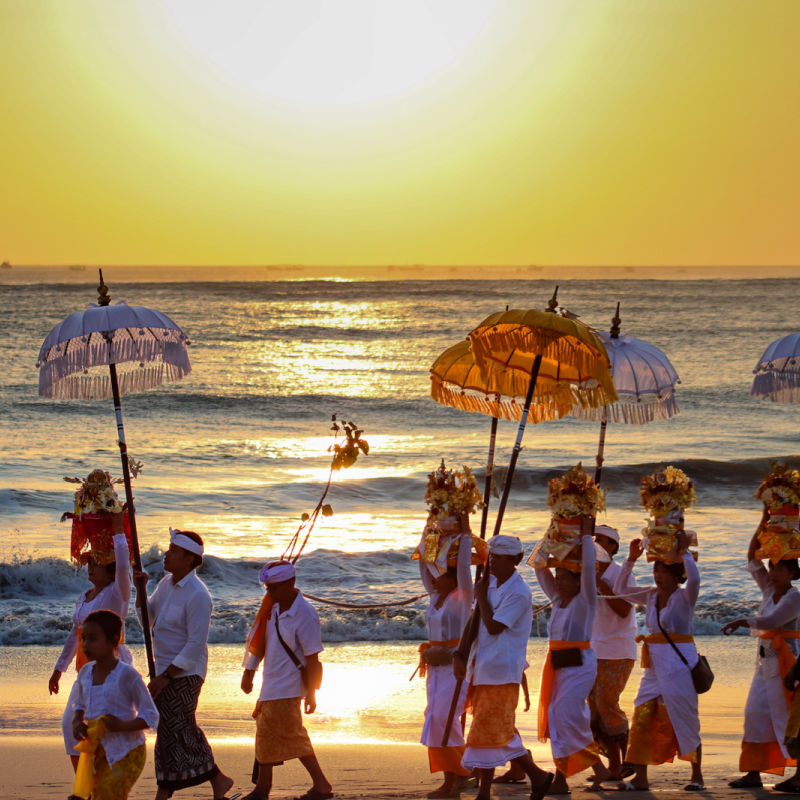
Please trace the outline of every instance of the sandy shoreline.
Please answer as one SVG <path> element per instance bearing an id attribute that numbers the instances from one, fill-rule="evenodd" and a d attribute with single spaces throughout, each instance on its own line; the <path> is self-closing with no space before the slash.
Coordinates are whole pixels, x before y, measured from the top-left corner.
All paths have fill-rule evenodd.
<path id="1" fill-rule="evenodd" d="M 327 647 L 324 656 L 326 671 L 318 712 L 305 720 L 322 764 L 340 798 L 422 797 L 439 783 L 428 771 L 426 751 L 418 742 L 425 700 L 423 680 L 408 681 L 417 657 L 415 643 L 361 643 Z M 0 798 L 65 798 L 70 794 L 72 775 L 59 733 L 64 697 L 47 697 L 46 680 L 58 648 L 0 648 Z M 752 674 L 755 644 L 746 637 L 698 637 L 699 648 L 709 659 L 718 677 L 711 691 L 699 698 L 707 794 L 750 798 L 759 792 L 728 789 L 727 782 L 737 776 L 743 709 Z M 239 689 L 241 648 L 231 646 L 210 647 L 209 676 L 202 694 L 197 717 L 212 743 L 219 766 L 236 780 L 237 791 L 248 792 L 253 756 L 253 722 L 250 715 L 255 698 L 243 696 Z M 549 745 L 538 742 L 535 730 L 539 675 L 546 640 L 531 639 L 528 652 L 532 709 L 518 714 L 517 723 L 524 740 L 543 769 L 553 769 Z M 680 794 L 689 777 L 689 764 L 678 762 L 652 770 L 653 794 Z M 291 798 L 308 789 L 306 771 L 295 761 L 277 770 L 273 797 Z M 150 798 L 156 793 L 152 760 L 153 736 L 148 734 L 148 762 L 131 798 Z M 622 697 L 623 707 L 630 712 L 640 676 L 637 666 Z M 498 787 L 495 794 L 498 799 L 528 797 L 524 787 Z M 209 798 L 208 786 L 180 792 L 176 797 Z M 598 795 L 583 791 L 585 773 L 569 780 L 574 794 Z M 463 794 L 464 799 L 475 796 L 475 789 Z"/>

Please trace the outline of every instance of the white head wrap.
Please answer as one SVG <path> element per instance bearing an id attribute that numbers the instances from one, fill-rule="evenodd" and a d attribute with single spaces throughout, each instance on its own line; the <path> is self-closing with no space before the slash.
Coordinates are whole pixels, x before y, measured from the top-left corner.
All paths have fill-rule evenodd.
<path id="1" fill-rule="evenodd" d="M 199 556 L 202 556 L 204 552 L 204 547 L 184 534 L 179 530 L 170 528 L 170 542 L 190 552 Z"/>
<path id="2" fill-rule="evenodd" d="M 515 556 L 523 554 L 523 548 L 520 539 L 514 536 L 498 534 L 489 539 L 488 550 L 490 554 Z"/>
<path id="3" fill-rule="evenodd" d="M 293 565 L 286 561 L 275 561 L 267 564 L 261 569 L 259 577 L 261 583 L 266 585 L 278 583 L 292 579 L 296 577 L 296 571 Z"/>
<path id="4" fill-rule="evenodd" d="M 603 524 L 595 526 L 595 535 L 602 535 L 614 541 L 618 544 L 620 543 L 620 539 L 618 530 L 610 526 Z"/>

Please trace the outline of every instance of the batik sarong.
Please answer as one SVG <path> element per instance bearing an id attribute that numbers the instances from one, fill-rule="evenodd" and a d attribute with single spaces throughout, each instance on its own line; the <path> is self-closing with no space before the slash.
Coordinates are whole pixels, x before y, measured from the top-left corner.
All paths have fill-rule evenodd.
<path id="1" fill-rule="evenodd" d="M 498 767 L 515 758 L 525 755 L 526 750 L 515 727 L 515 712 L 518 701 L 520 685 L 516 684 L 480 685 L 471 687 L 467 703 L 473 714 L 462 765 L 466 769 Z"/>
<path id="2" fill-rule="evenodd" d="M 626 741 L 629 727 L 627 716 L 620 706 L 619 700 L 630 676 L 634 663 L 634 659 L 597 659 L 597 673 L 594 685 L 588 697 L 588 702 L 591 714 L 591 728 L 602 751 L 604 741 L 611 740 Z"/>
<path id="3" fill-rule="evenodd" d="M 256 722 L 255 755 L 257 761 L 262 764 L 274 764 L 292 759 L 313 755 L 313 748 L 303 723 L 301 709 L 302 697 L 297 697 L 262 701 L 258 701 L 254 715 Z"/>
<path id="4" fill-rule="evenodd" d="M 626 758 L 629 763 L 655 765 L 672 762 L 676 754 L 680 759 L 692 762 L 697 761 L 697 749 L 680 755 L 678 741 L 666 705 L 659 699 L 652 699 L 635 707 L 630 733 L 630 741 Z"/>
<path id="5" fill-rule="evenodd" d="M 195 715 L 200 692 L 203 684 L 203 678 L 197 675 L 173 678 L 154 701 L 160 716 L 154 752 L 156 779 L 159 787 L 172 791 L 201 784 L 214 778 L 220 771 L 215 764 L 212 751 L 202 730 L 198 727 Z"/>
<path id="6" fill-rule="evenodd" d="M 91 800 L 127 800 L 130 792 L 142 772 L 146 758 L 146 745 L 142 744 L 128 752 L 124 757 L 112 765 L 108 764 L 103 747 L 100 745 L 94 756 L 94 766 L 96 782 L 91 794 Z"/>

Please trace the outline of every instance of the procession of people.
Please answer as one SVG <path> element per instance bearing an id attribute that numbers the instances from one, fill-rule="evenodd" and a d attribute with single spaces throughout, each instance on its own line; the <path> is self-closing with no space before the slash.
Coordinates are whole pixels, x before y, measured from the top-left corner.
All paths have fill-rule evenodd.
<path id="1" fill-rule="evenodd" d="M 442 772 L 443 783 L 426 794 L 430 798 L 455 798 L 476 786 L 478 800 L 489 800 L 496 768 L 511 763 L 501 782 L 529 781 L 530 800 L 570 794 L 569 778 L 590 769 L 592 790 L 647 791 L 649 766 L 683 759 L 692 765 L 686 791 L 704 790 L 698 696 L 714 680 L 692 637 L 693 616 L 701 585 L 697 535 L 684 527 L 684 513 L 695 501 L 693 484 L 681 470 L 670 467 L 643 478 L 639 496 L 652 517 L 641 535 L 630 539 L 624 563 L 613 561 L 622 543 L 618 530 L 596 521 L 606 496 L 578 464 L 548 484 L 551 524 L 527 560 L 550 607 L 548 644 L 541 669 L 537 736 L 551 745 L 553 770 L 536 764 L 514 721 L 526 668 L 533 613 L 531 588 L 520 570 L 525 551 L 518 536 L 497 533 L 486 541 L 472 533 L 469 515 L 482 505 L 472 473 L 447 470 L 443 464 L 428 477 L 428 521 L 414 554 L 429 601 L 426 617 L 428 640 L 419 647 L 419 674 L 425 679 L 427 700 L 421 737 L 432 773 Z M 165 800 L 179 790 L 209 782 L 214 800 L 230 800 L 234 781 L 221 770 L 195 715 L 208 666 L 208 637 L 214 602 L 197 573 L 203 562 L 204 540 L 193 531 L 171 530 L 162 578 L 150 596 L 136 592 L 137 614 L 146 603 L 156 668 L 145 687 L 124 644 L 124 623 L 132 590 L 127 532 L 110 476 L 96 469 L 77 490 L 71 549 L 76 562 L 87 565 L 91 587 L 78 599 L 73 624 L 48 686 L 51 693 L 59 692 L 61 676 L 75 658 L 78 674 L 64 711 L 64 744 L 76 770 L 73 799 L 127 798 L 145 764 L 145 728 L 155 731 L 156 800 Z M 734 788 L 762 787 L 761 772 L 782 775 L 800 753 L 800 659 L 800 594 L 791 582 L 800 576 L 797 557 L 800 475 L 778 466 L 767 476 L 758 493 L 766 508 L 742 562 L 763 594 L 758 615 L 725 624 L 725 635 L 745 626 L 758 635 L 756 668 L 746 706 L 739 777 L 729 782 Z M 318 760 L 302 717 L 315 712 L 322 675 L 322 638 L 318 613 L 296 585 L 297 568 L 289 559 L 267 562 L 259 574 L 265 592 L 246 643 L 241 689 L 250 695 L 258 666 L 263 660 L 263 674 L 255 710 L 253 787 L 241 800 L 267 800 L 276 765 L 298 758 L 313 784 L 298 800 L 331 800 L 335 793 Z M 630 722 L 619 701 L 632 670 L 640 641 L 642 674 Z M 633 579 L 634 565 L 644 554 L 652 565 L 653 586 L 642 586 Z M 780 792 L 800 794 L 800 776 L 796 774 L 773 787 Z M 637 636 L 636 607 L 643 609 L 645 634 Z M 138 585 L 146 585 L 148 574 L 133 570 Z"/>

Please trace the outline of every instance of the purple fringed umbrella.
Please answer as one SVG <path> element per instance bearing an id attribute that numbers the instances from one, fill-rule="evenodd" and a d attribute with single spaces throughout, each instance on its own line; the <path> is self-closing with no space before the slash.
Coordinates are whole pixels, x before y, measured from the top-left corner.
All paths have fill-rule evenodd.
<path id="1" fill-rule="evenodd" d="M 800 403 L 800 334 L 794 332 L 771 343 L 764 352 L 753 371 L 755 376 L 750 392 L 752 396 L 758 397 L 781 403 Z"/>

